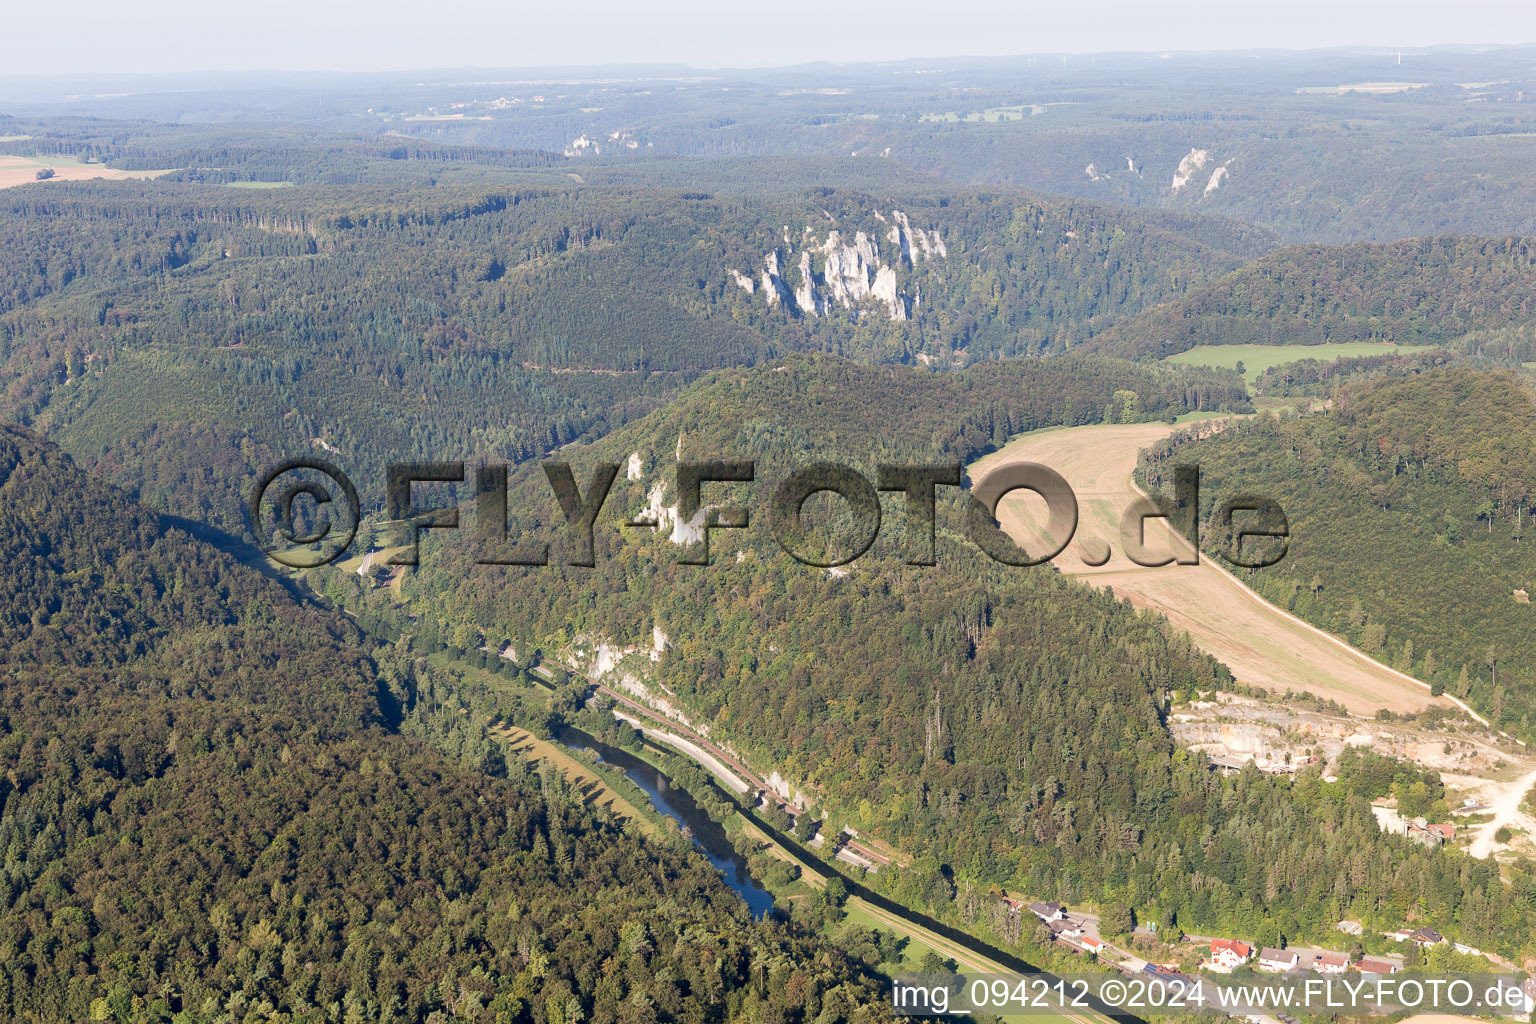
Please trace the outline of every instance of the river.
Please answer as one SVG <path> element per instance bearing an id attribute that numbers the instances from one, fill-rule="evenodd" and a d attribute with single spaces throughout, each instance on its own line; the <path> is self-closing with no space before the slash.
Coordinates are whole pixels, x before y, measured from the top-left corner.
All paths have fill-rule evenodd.
<path id="1" fill-rule="evenodd" d="M 773 897 L 757 883 L 719 825 L 709 818 L 683 789 L 674 786 L 654 765 L 599 740 L 581 730 L 561 725 L 553 737 L 570 750 L 593 749 L 604 763 L 619 769 L 646 792 L 656 808 L 689 828 L 699 849 L 724 876 L 726 883 L 746 902 L 756 918 L 772 911 Z M 1058 979 L 1013 954 L 896 903 L 845 876 L 850 892 L 889 912 L 921 926 L 1003 966 L 1012 971 L 1034 975 L 1054 986 Z M 781 835 L 743 809 L 755 824 L 797 857 L 827 874 L 836 870 L 788 836 Z M 1146 1024 L 1142 1019 L 1089 997 L 1089 1008 L 1122 1024 Z"/>
<path id="2" fill-rule="evenodd" d="M 556 740 L 572 750 L 588 749 L 594 751 L 604 763 L 620 770 L 646 793 L 657 810 L 687 827 L 696 845 L 711 863 L 723 874 L 725 881 L 747 904 L 754 916 L 760 918 L 772 911 L 773 897 L 749 873 L 746 862 L 734 848 L 721 826 L 708 817 L 685 791 L 672 785 L 660 771 L 646 761 L 596 739 L 586 732 L 567 726 L 563 726 L 554 733 Z"/>

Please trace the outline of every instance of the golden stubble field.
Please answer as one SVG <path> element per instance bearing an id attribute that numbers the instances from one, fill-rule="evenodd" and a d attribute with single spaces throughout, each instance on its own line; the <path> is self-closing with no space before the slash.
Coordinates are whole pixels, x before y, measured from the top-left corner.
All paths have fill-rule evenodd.
<path id="1" fill-rule="evenodd" d="M 1108 587 L 1138 608 L 1156 611 L 1189 634 L 1200 648 L 1226 664 L 1238 681 L 1280 694 L 1287 690 L 1312 693 L 1338 701 L 1356 715 L 1373 716 L 1381 707 L 1407 713 L 1447 699 L 1432 698 L 1426 685 L 1383 665 L 1263 600 L 1204 554 L 1198 565 L 1140 566 L 1129 560 L 1120 537 L 1120 518 L 1139 494 L 1132 480 L 1138 450 L 1169 435 L 1175 428 L 1165 423 L 1122 425 L 1098 425 L 1026 434 L 968 468 L 972 480 L 1007 462 L 1029 461 L 1047 465 L 1065 477 L 1075 492 L 1079 507 L 1079 525 L 1071 543 L 1052 563 L 1061 571 L 1094 586 Z M 1000 503 L 997 516 L 1005 531 L 1026 549 L 1043 534 L 1044 502 L 1029 492 L 1014 492 Z M 1150 520 L 1144 550 L 1146 555 L 1173 554 L 1177 546 L 1188 553 L 1188 544 L 1160 520 Z M 1112 549 L 1110 560 L 1099 567 L 1087 563 L 1100 560 L 1106 540 Z"/>
<path id="2" fill-rule="evenodd" d="M 126 171 L 106 167 L 99 164 L 82 164 L 67 158 L 40 158 L 11 155 L 0 155 L 0 189 L 15 187 L 26 184 L 37 182 L 36 173 L 47 166 L 54 170 L 54 176 L 39 184 L 49 184 L 54 182 L 99 179 L 115 180 L 152 178 L 168 172 L 163 170 L 145 171 Z"/>

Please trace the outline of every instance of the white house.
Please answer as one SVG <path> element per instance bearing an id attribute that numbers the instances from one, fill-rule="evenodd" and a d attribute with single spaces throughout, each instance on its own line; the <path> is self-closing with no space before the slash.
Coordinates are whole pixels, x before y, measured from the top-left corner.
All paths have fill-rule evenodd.
<path id="1" fill-rule="evenodd" d="M 1251 956 L 1253 951 L 1251 946 L 1238 940 L 1214 939 L 1210 945 L 1211 961 L 1215 966 L 1226 969 L 1233 969 L 1245 963 Z"/>
<path id="2" fill-rule="evenodd" d="M 1048 921 L 1067 918 L 1066 909 L 1058 903 L 1051 903 L 1033 902 L 1028 905 L 1030 910 L 1043 921 Z"/>
<path id="3" fill-rule="evenodd" d="M 1310 967 L 1315 971 L 1327 974 L 1338 974 L 1343 973 L 1347 970 L 1349 963 L 1347 955 L 1343 953 L 1331 952 L 1320 952 L 1312 955 Z"/>
<path id="4" fill-rule="evenodd" d="M 1261 970 L 1276 972 L 1283 972 L 1291 970 L 1298 965 L 1299 959 L 1296 953 L 1286 950 L 1282 950 L 1265 947 L 1260 951 L 1258 965 Z"/>

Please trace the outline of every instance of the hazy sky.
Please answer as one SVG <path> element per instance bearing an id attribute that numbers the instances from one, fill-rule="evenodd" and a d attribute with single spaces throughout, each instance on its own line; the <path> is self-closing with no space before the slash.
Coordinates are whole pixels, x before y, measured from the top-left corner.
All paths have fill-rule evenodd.
<path id="1" fill-rule="evenodd" d="M 359 70 L 465 66 L 496 67 L 617 62 L 679 61 L 703 67 L 776 65 L 812 60 L 853 61 L 916 57 L 1171 49 L 1304 48 L 1339 45 L 1418 46 L 1444 42 L 1503 43 L 1536 42 L 1536 2 L 1521 0 L 1028 0 L 1010 3 L 979 0 L 716 0 L 544 0 L 535 4 L 489 0 L 79 0 L 67 4 L 0 0 L 0 74 L 207 70 Z"/>

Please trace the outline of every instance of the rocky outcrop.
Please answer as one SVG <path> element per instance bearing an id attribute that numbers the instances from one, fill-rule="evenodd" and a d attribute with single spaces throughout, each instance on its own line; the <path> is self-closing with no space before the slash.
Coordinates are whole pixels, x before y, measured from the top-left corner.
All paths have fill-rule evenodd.
<path id="1" fill-rule="evenodd" d="M 899 296 L 895 270 L 888 266 L 881 266 L 876 273 L 875 280 L 870 290 L 872 296 L 886 305 L 890 316 L 894 320 L 907 320 L 907 312 L 904 300 Z"/>
<path id="2" fill-rule="evenodd" d="M 773 306 L 782 301 L 787 305 L 792 303 L 792 297 L 782 278 L 781 274 L 778 251 L 773 250 L 765 255 L 765 269 L 762 275 L 763 290 L 769 305 Z"/>
<path id="3" fill-rule="evenodd" d="M 947 246 L 937 230 L 929 232 L 919 228 L 914 230 L 905 212 L 893 210 L 892 218 L 894 223 L 888 235 L 891 241 L 896 242 L 900 249 L 902 257 L 909 265 L 914 265 L 918 259 L 939 257 L 947 258 Z"/>
<path id="4" fill-rule="evenodd" d="M 812 258 L 810 250 L 802 250 L 799 263 L 800 283 L 794 294 L 796 304 L 802 313 L 815 317 L 826 313 L 825 301 L 818 291 L 812 267 Z"/>
<path id="5" fill-rule="evenodd" d="M 947 246 L 939 231 L 913 227 L 906 213 L 894 209 L 889 218 L 876 209 L 874 218 L 890 226 L 884 238 L 892 244 L 883 257 L 878 240 L 865 230 L 855 230 L 851 239 L 836 226 L 818 243 L 812 227 L 805 225 L 797 252 L 787 225 L 783 229 L 787 257 L 776 248 L 765 254 L 760 288 L 770 308 L 780 304 L 803 316 L 822 317 L 835 307 L 852 310 L 856 318 L 860 307 L 876 306 L 892 320 L 906 321 L 921 300 L 916 291 L 910 301 L 900 279 L 903 265 L 912 267 L 923 260 L 947 259 Z M 726 272 L 747 294 L 755 294 L 754 281 L 732 268 Z M 785 279 L 784 264 L 792 264 L 793 290 Z M 822 211 L 830 222 L 837 223 L 829 212 Z"/>
<path id="6" fill-rule="evenodd" d="M 1222 181 L 1228 174 L 1228 164 L 1222 164 L 1213 171 L 1204 189 L 1203 195 L 1208 195 L 1217 190 L 1220 186 Z"/>
<path id="7" fill-rule="evenodd" d="M 1176 193 L 1186 186 L 1196 172 L 1204 167 L 1210 159 L 1210 154 L 1208 150 L 1192 148 L 1190 152 L 1180 162 L 1173 177 L 1171 188 Z"/>

